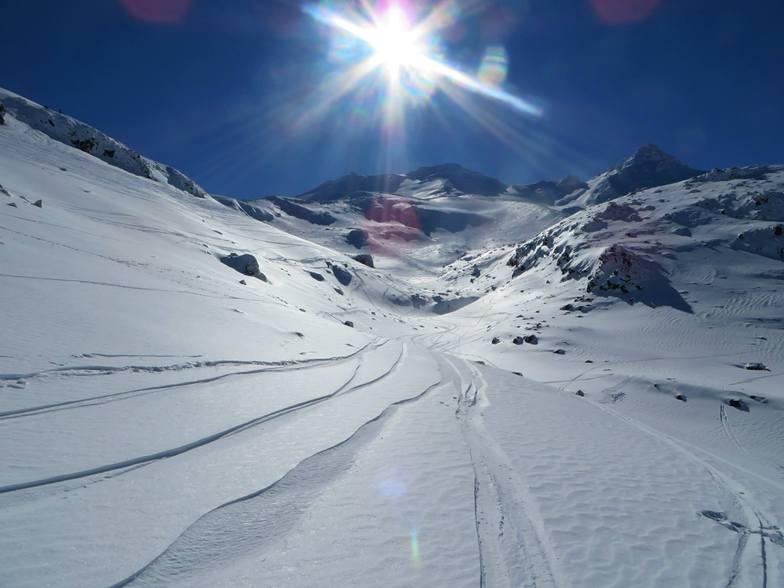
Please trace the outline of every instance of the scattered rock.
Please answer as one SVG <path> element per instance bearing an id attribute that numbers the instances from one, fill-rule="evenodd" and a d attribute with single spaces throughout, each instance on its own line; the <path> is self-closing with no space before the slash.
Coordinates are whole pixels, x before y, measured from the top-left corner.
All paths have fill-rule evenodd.
<path id="1" fill-rule="evenodd" d="M 587 359 L 589 360 L 585 360 L 586 365 L 587 364 L 591 364 L 594 363 L 593 360 Z"/>
<path id="2" fill-rule="evenodd" d="M 744 364 L 743 368 L 747 370 L 758 371 L 768 371 L 767 366 L 762 363 L 758 362 L 751 362 Z"/>
<path id="3" fill-rule="evenodd" d="M 537 336 L 532 334 L 533 335 L 526 335 L 523 339 L 525 343 L 531 344 L 533 345 L 537 345 L 539 341 Z"/>
<path id="4" fill-rule="evenodd" d="M 330 268 L 333 274 L 340 284 L 344 286 L 348 286 L 352 280 L 352 276 L 350 272 L 342 267 L 332 264 L 331 263 Z"/>
<path id="5" fill-rule="evenodd" d="M 759 395 L 750 395 L 749 397 L 753 400 L 760 403 L 767 403 L 767 398 Z"/>
<path id="6" fill-rule="evenodd" d="M 226 265 L 239 272 L 249 276 L 260 277 L 261 275 L 260 268 L 257 260 L 252 254 L 245 254 L 239 255 L 236 253 L 232 253 L 228 256 L 220 258 L 220 261 Z"/>
<path id="7" fill-rule="evenodd" d="M 732 407 L 745 412 L 749 412 L 749 408 L 747 404 L 741 399 L 732 398 L 725 400 L 726 404 Z"/>
<path id="8" fill-rule="evenodd" d="M 367 266 L 371 268 L 375 268 L 373 256 L 369 254 L 360 254 L 353 257 L 353 259 L 360 263 Z"/>
<path id="9" fill-rule="evenodd" d="M 574 310 L 574 308 L 573 304 L 567 304 L 561 307 L 560 306 L 560 310 L 569 312 Z"/>
<path id="10" fill-rule="evenodd" d="M 243 279 L 238 282 L 243 285 L 247 285 L 247 282 Z"/>
<path id="11" fill-rule="evenodd" d="M 325 279 L 323 275 L 319 273 L 309 271 L 308 274 L 315 280 L 321 282 L 323 282 Z"/>
<path id="12" fill-rule="evenodd" d="M 500 339 L 497 337 L 493 337 L 491 342 L 494 346 L 495 345 L 500 343 Z"/>
<path id="13" fill-rule="evenodd" d="M 525 342 L 524 341 L 523 337 L 519 336 L 518 336 L 513 339 L 513 344 L 517 345 L 521 345 Z"/>
<path id="14" fill-rule="evenodd" d="M 71 141 L 72 146 L 86 153 L 91 153 L 91 152 L 95 146 L 95 140 L 91 137 L 82 139 L 76 138 L 72 138 Z"/>
<path id="15" fill-rule="evenodd" d="M 680 401 L 685 402 L 687 401 L 687 397 L 683 394 L 681 393 L 679 393 L 675 395 L 675 398 Z"/>
<path id="16" fill-rule="evenodd" d="M 354 328 L 354 324 L 353 321 L 347 320 L 343 322 L 343 324 L 348 327 Z"/>
<path id="17" fill-rule="evenodd" d="M 553 351 L 554 354 L 561 355 L 565 355 L 566 353 L 567 352 L 563 349 L 557 349 Z"/>
<path id="18" fill-rule="evenodd" d="M 1 102 L 0 105 L 0 125 L 4 125 L 5 123 L 5 116 L 6 110 L 5 112 L 5 107 Z"/>
<path id="19" fill-rule="evenodd" d="M 511 372 L 515 375 L 522 377 L 524 375 L 521 372 L 517 371 L 515 371 Z"/>
<path id="20" fill-rule="evenodd" d="M 368 242 L 370 237 L 369 232 L 363 229 L 352 229 L 346 234 L 345 238 L 348 243 L 359 249 L 366 245 Z"/>
<path id="21" fill-rule="evenodd" d="M 13 207 L 18 208 L 17 204 L 13 202 L 9 203 L 7 203 L 7 205 Z"/>
<path id="22" fill-rule="evenodd" d="M 42 200 L 40 199 L 38 200 L 36 200 L 33 204 L 33 206 L 35 206 L 39 208 L 42 208 Z"/>
<path id="23" fill-rule="evenodd" d="M 581 390 L 577 390 L 577 392 L 575 394 L 580 397 L 584 397 L 585 395 L 585 393 Z"/>
<path id="24" fill-rule="evenodd" d="M 472 269 L 471 275 L 476 278 L 477 276 L 478 278 L 481 274 L 481 272 L 478 266 L 474 265 Z"/>

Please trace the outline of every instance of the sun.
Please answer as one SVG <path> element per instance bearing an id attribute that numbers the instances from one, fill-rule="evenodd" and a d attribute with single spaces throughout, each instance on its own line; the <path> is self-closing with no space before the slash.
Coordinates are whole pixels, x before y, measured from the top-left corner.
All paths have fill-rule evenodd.
<path id="1" fill-rule="evenodd" d="M 429 12 L 416 11 L 411 0 L 357 0 L 356 4 L 345 2 L 343 10 L 334 10 L 335 0 L 319 0 L 304 5 L 303 10 L 316 21 L 327 26 L 329 37 L 340 50 L 336 54 L 349 64 L 344 72 L 326 81 L 321 92 L 321 103 L 313 112 L 322 114 L 344 96 L 359 87 L 362 81 L 376 79 L 372 73 L 380 71 L 385 79 L 379 103 L 385 114 L 386 128 L 403 122 L 404 106 L 427 104 L 436 92 L 441 92 L 463 108 L 468 105 L 466 94 L 473 94 L 491 99 L 529 116 L 538 117 L 542 115 L 541 108 L 504 90 L 502 85 L 506 76 L 508 56 L 505 51 L 488 52 L 477 74 L 463 68 L 454 66 L 447 61 L 440 33 L 459 21 L 460 11 L 457 0 L 439 0 Z M 366 98 L 369 94 L 357 93 Z"/>
<path id="2" fill-rule="evenodd" d="M 374 54 L 374 59 L 378 61 L 390 75 L 398 75 L 402 69 L 421 69 L 426 63 L 428 59 L 426 49 L 416 33 L 404 10 L 397 5 L 393 5 L 380 17 L 368 36 L 368 42 Z"/>

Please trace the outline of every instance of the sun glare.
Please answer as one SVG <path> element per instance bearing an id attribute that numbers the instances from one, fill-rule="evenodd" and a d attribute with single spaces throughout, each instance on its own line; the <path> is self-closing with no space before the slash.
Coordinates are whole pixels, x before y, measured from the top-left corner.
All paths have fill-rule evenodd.
<path id="1" fill-rule="evenodd" d="M 543 112 L 538 106 L 508 91 L 504 88 L 508 70 L 508 55 L 502 46 L 480 47 L 476 67 L 470 68 L 454 65 L 447 60 L 446 50 L 449 46 L 443 39 L 460 20 L 462 9 L 459 0 L 442 0 L 425 10 L 426 2 L 415 0 L 359 0 L 352 2 L 322 0 L 316 4 L 305 4 L 304 12 L 326 28 L 322 29 L 328 43 L 327 60 L 339 64 L 340 70 L 331 70 L 318 88 L 316 101 L 297 122 L 301 127 L 324 115 L 340 102 L 349 97 L 348 117 L 355 119 L 378 121 L 382 130 L 386 158 L 405 149 L 406 111 L 412 107 L 443 104 L 432 100 L 439 92 L 474 120 L 508 143 L 509 125 L 500 121 L 484 101 L 473 101 L 474 96 L 491 101 L 524 115 L 538 118 Z"/>
<path id="2" fill-rule="evenodd" d="M 426 53 L 404 11 L 398 6 L 391 6 L 380 19 L 369 37 L 369 44 L 374 52 L 374 56 L 390 74 L 398 74 L 401 68 L 422 68 L 426 59 Z"/>

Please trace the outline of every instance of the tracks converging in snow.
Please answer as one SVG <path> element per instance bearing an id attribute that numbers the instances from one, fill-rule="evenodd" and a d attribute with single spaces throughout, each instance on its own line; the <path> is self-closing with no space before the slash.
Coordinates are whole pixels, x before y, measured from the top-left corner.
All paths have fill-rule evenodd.
<path id="1" fill-rule="evenodd" d="M 0 420 L 30 416 L 42 413 L 107 403 L 136 397 L 142 395 L 200 384 L 208 384 L 227 378 L 275 372 L 310 369 L 349 360 L 360 354 L 372 345 L 377 347 L 378 343 L 369 343 L 349 355 L 299 360 L 277 361 L 232 360 L 219 360 L 195 362 L 162 366 L 76 366 L 55 368 L 29 374 L 0 374 L 0 380 L 23 381 L 49 375 L 109 375 L 127 371 L 136 372 L 158 373 L 170 371 L 178 372 L 192 369 L 243 366 L 266 366 L 256 369 L 230 372 L 204 378 L 177 382 L 163 385 L 146 387 L 125 391 L 105 394 L 56 403 L 35 406 L 0 412 Z"/>
<path id="2" fill-rule="evenodd" d="M 0 486 L 0 494 L 11 492 L 93 476 L 117 470 L 124 469 L 162 459 L 171 458 L 237 433 L 303 409 L 311 407 L 341 395 L 356 392 L 372 385 L 389 376 L 400 364 L 406 352 L 406 347 L 403 343 L 399 354 L 392 365 L 385 372 L 373 379 L 354 385 L 352 383 L 356 377 L 360 364 L 356 366 L 349 379 L 335 390 L 327 394 L 297 403 L 254 418 L 180 446 L 145 455 L 140 456 L 113 463 L 105 464 L 84 470 L 62 474 L 41 479 Z"/>
<path id="3" fill-rule="evenodd" d="M 550 202 L 528 201 L 523 186 L 490 198 L 461 192 L 453 180 L 404 181 L 404 193 L 314 204 L 312 212 L 334 216 L 328 227 L 291 216 L 268 200 L 254 202 L 265 222 L 205 194 L 170 168 L 145 159 L 87 126 L 0 89 L 7 124 L 0 125 L 0 233 L 3 348 L 0 355 L 0 529 L 0 585 L 17 588 L 119 586 L 353 586 L 483 588 L 657 588 L 664 585 L 772 588 L 784 585 L 782 425 L 781 244 L 783 168 L 728 170 L 629 194 L 570 214 Z M 460 228 L 437 223 L 428 229 L 366 218 L 363 208 L 375 199 L 456 221 L 488 219 Z M 380 229 L 365 249 L 353 250 L 346 231 L 369 224 Z M 219 261 L 232 254 L 252 257 L 259 273 L 233 268 Z M 95 137 L 101 149 L 88 153 L 73 148 L 74 133 Z M 587 195 L 616 174 L 613 170 L 593 180 Z M 375 267 L 366 267 L 355 256 L 373 251 Z"/>
<path id="4" fill-rule="evenodd" d="M 486 397 L 487 384 L 478 369 L 463 360 L 447 360 L 452 367 L 457 385 L 465 391 L 459 396 L 456 414 L 461 423 L 469 450 L 474 471 L 474 504 L 478 545 L 480 553 L 480 585 L 490 587 L 507 587 L 556 588 L 564 585 L 554 549 L 550 543 L 534 502 L 519 475 L 511 465 L 504 452 L 486 432 L 479 411 L 488 401 Z M 468 382 L 453 362 L 459 362 L 468 374 Z"/>

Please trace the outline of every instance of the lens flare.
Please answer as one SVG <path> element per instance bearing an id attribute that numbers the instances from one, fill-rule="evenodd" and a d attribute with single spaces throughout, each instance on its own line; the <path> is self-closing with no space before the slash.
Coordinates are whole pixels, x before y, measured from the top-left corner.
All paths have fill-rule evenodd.
<path id="1" fill-rule="evenodd" d="M 440 41 L 436 33 L 443 28 L 453 25 L 459 16 L 459 11 L 454 1 L 442 2 L 420 20 L 416 21 L 413 11 L 401 2 L 391 1 L 381 10 L 376 10 L 367 2 L 363 2 L 364 13 L 347 12 L 343 13 L 331 9 L 329 4 L 307 5 L 304 12 L 340 35 L 346 35 L 364 44 L 370 54 L 353 67 L 362 67 L 369 73 L 381 69 L 385 71 L 388 103 L 385 107 L 387 119 L 397 123 L 401 120 L 403 103 L 416 95 L 410 88 L 434 88 L 430 91 L 418 96 L 429 98 L 436 89 L 446 90 L 448 86 L 455 86 L 461 89 L 502 103 L 522 113 L 533 116 L 541 116 L 541 109 L 529 102 L 504 90 L 501 86 L 508 70 L 508 58 L 505 53 L 497 49 L 485 58 L 484 75 L 475 77 L 449 64 L 440 51 Z"/>
<path id="2" fill-rule="evenodd" d="M 596 14 L 604 23 L 614 25 L 633 23 L 642 21 L 650 17 L 657 8 L 661 0 L 590 0 Z"/>
<path id="3" fill-rule="evenodd" d="M 120 3 L 131 16 L 139 20 L 159 24 L 172 24 L 180 21 L 187 13 L 192 0 L 120 0 Z"/>
<path id="4" fill-rule="evenodd" d="M 477 78 L 489 87 L 498 87 L 505 81 L 508 71 L 508 56 L 506 50 L 502 47 L 497 46 L 493 47 L 489 47 L 486 51 L 478 72 Z"/>
<path id="5" fill-rule="evenodd" d="M 421 565 L 421 556 L 419 543 L 418 532 L 416 528 L 412 528 L 410 531 L 410 542 L 411 560 L 413 565 L 417 566 Z"/>

